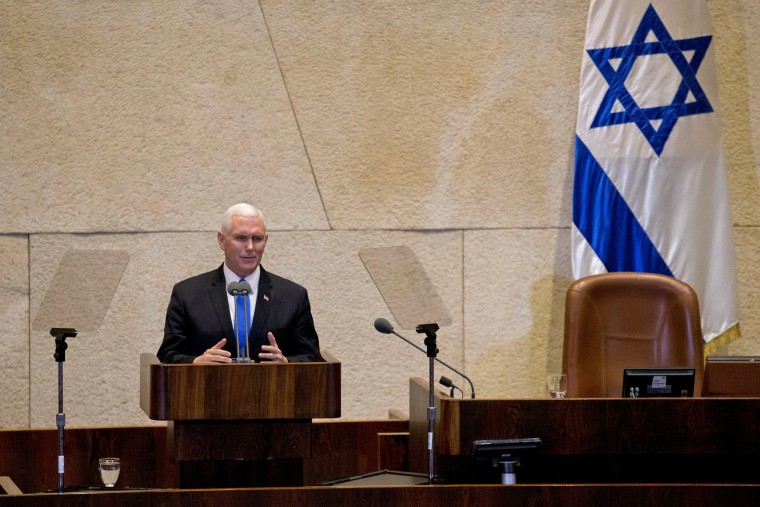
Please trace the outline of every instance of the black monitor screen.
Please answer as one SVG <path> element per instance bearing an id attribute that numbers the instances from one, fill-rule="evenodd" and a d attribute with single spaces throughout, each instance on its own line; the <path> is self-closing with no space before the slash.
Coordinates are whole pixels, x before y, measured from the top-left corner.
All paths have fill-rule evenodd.
<path id="1" fill-rule="evenodd" d="M 625 368 L 623 375 L 622 397 L 626 398 L 667 397 L 693 397 L 695 369 L 691 368 Z"/>
<path id="2" fill-rule="evenodd" d="M 517 439 L 487 440 L 474 440 L 467 468 L 468 481 L 474 483 L 499 483 L 502 470 L 502 463 L 511 462 L 516 466 L 521 468 L 525 466 L 526 458 L 535 454 L 541 443 L 541 438 L 521 438 Z"/>

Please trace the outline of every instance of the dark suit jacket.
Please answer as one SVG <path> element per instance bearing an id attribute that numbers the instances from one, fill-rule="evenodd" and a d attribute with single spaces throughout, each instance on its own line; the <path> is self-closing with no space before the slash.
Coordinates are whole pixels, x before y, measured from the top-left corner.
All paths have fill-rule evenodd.
<path id="1" fill-rule="evenodd" d="M 222 265 L 218 269 L 178 282 L 173 289 L 166 315 L 164 338 L 156 356 L 164 363 L 190 363 L 223 338 L 228 338 L 224 348 L 236 356 L 233 326 L 230 314 Z M 291 361 L 312 361 L 319 348 L 318 338 L 311 313 L 307 290 L 296 283 L 268 272 L 262 267 L 255 310 L 249 340 L 250 358 L 257 361 L 262 345 L 268 344 L 267 333 L 271 331 L 284 355 Z"/>

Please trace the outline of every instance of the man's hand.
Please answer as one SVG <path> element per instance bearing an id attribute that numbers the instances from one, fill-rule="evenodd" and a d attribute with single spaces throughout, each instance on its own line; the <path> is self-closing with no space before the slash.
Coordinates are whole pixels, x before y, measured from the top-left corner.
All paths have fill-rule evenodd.
<path id="1" fill-rule="evenodd" d="M 209 349 L 206 350 L 202 355 L 195 358 L 193 362 L 194 364 L 207 363 L 231 363 L 232 361 L 230 352 L 223 349 L 226 342 L 226 338 L 222 338 L 219 342 Z"/>
<path id="2" fill-rule="evenodd" d="M 268 332 L 267 337 L 269 341 L 269 345 L 262 345 L 262 351 L 259 355 L 260 360 L 265 360 L 273 362 L 282 362 L 287 363 L 288 361 L 279 348 L 274 336 L 272 332 Z"/>

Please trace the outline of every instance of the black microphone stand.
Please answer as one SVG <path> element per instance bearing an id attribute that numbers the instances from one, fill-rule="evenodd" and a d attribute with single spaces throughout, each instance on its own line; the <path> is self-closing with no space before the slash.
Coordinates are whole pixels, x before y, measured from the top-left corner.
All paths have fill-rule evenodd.
<path id="1" fill-rule="evenodd" d="M 427 356 L 429 359 L 429 405 L 427 413 L 428 423 L 428 443 L 429 465 L 428 483 L 432 485 L 434 481 L 434 456 L 434 438 L 436 414 L 436 409 L 434 403 L 434 362 L 438 351 L 436 343 L 436 332 L 440 327 L 435 323 L 418 325 L 416 328 L 416 333 L 424 333 L 426 336 L 424 342 L 427 347 Z"/>
<path id="2" fill-rule="evenodd" d="M 65 415 L 63 412 L 63 362 L 65 362 L 65 351 L 68 346 L 65 341 L 67 337 L 74 337 L 78 334 L 74 328 L 52 328 L 50 334 L 55 337 L 56 348 L 55 349 L 54 357 L 58 365 L 58 412 L 56 418 L 56 422 L 58 430 L 58 463 L 59 485 L 59 493 L 63 493 L 64 489 L 64 450 L 63 443 L 65 420 Z"/>

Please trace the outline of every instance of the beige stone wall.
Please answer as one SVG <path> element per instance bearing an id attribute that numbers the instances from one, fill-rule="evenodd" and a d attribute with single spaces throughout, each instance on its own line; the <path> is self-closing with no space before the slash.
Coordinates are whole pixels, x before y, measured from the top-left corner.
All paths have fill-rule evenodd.
<path id="1" fill-rule="evenodd" d="M 152 424 L 139 407 L 139 353 L 157 351 L 172 283 L 216 266 L 223 260 L 214 238 L 222 211 L 235 202 L 248 201 L 265 210 L 271 237 L 263 265 L 308 287 L 322 346 L 343 361 L 343 417 L 384 418 L 389 409 L 408 410 L 408 377 L 427 377 L 427 358 L 399 339 L 377 333 L 371 324 L 379 316 L 395 322 L 358 256 L 360 248 L 405 245 L 413 249 L 446 303 L 454 322 L 438 331 L 439 358 L 466 370 L 481 397 L 543 397 L 543 374 L 561 366 L 564 293 L 571 279 L 569 241 L 575 120 L 588 0 L 398 1 L 210 0 L 59 2 L 39 0 L 0 3 L 0 254 L 0 392 L 0 427 L 55 427 L 57 375 L 53 337 L 29 327 L 61 255 L 69 249 L 120 249 L 132 257 L 100 329 L 70 339 L 64 369 L 64 411 L 71 426 Z M 760 355 L 760 247 L 760 163 L 760 5 L 754 0 L 710 0 L 736 239 L 742 336 L 725 353 Z M 396 327 L 398 331 L 422 345 L 422 335 Z M 437 371 L 466 384 L 440 366 Z"/>

